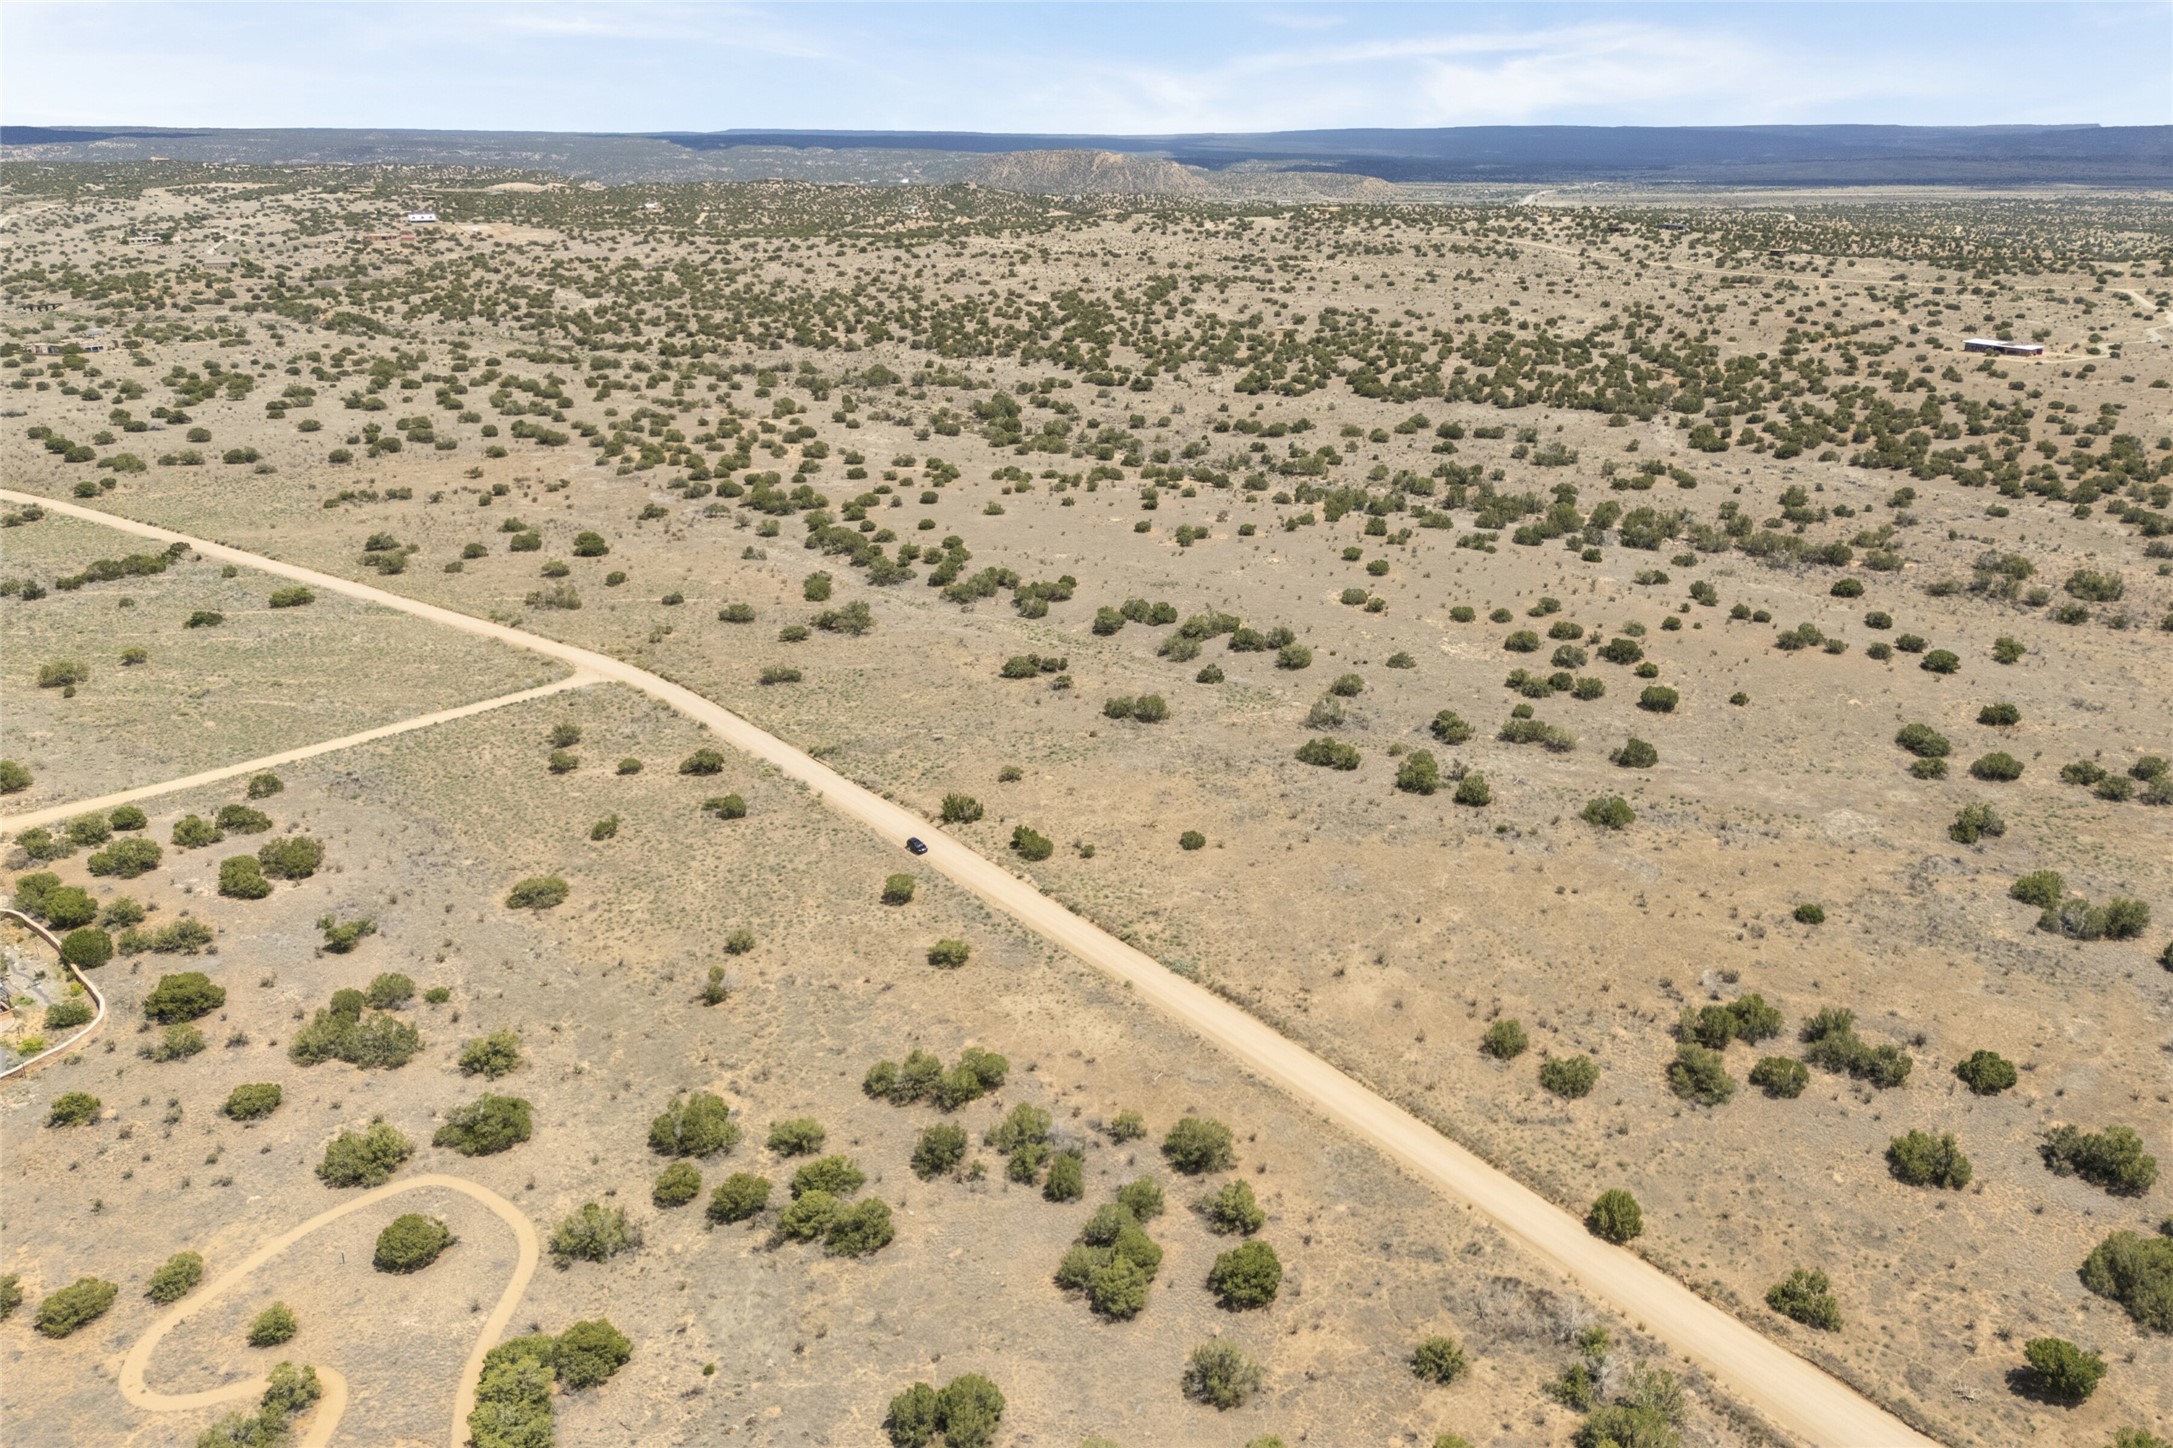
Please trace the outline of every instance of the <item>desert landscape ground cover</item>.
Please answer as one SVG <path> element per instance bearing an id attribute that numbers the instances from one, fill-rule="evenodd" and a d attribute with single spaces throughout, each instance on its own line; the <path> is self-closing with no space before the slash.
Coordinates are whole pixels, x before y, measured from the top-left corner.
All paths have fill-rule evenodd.
<path id="1" fill-rule="evenodd" d="M 2173 374 L 2163 213 L 2120 197 L 1793 199 L 1755 206 L 1247 208 L 799 185 L 514 189 L 497 173 L 11 167 L 6 481 L 610 652 L 690 686 L 1027 872 L 1054 896 L 1281 1028 L 1567 1207 L 1622 1189 L 1642 1207 L 1642 1253 L 1946 1442 L 2099 1442 L 2173 1417 L 2162 1189 L 2173 978 L 2173 737 Z M 308 762 L 259 800 L 229 787 L 147 810 L 162 860 L 134 881 L 86 873 L 105 841 L 18 837 L 15 871 L 156 904 L 138 939 L 189 909 L 209 921 L 237 1044 L 146 1065 L 127 1036 L 172 955 L 118 955 L 109 1045 L 10 1089 L 10 1270 L 41 1295 L 86 1273 L 135 1284 L 172 1251 L 264 1235 L 308 1214 L 323 1141 L 380 1113 L 418 1144 L 487 1084 L 458 1077 L 459 1042 L 507 1024 L 521 1036 L 535 1141 L 458 1166 L 553 1227 L 588 1200 L 629 1207 L 646 1240 L 629 1258 L 541 1274 L 518 1320 L 551 1331 L 604 1314 L 634 1343 L 619 1379 L 562 1398 L 565 1440 L 879 1437 L 893 1393 L 984 1373 L 1019 1441 L 1156 1441 L 1170 1412 L 1200 1441 L 1602 1441 L 1631 1415 L 1694 1442 L 1761 1434 L 1697 1381 L 1684 1420 L 1620 1402 L 1652 1348 L 1619 1322 L 1597 1387 L 1569 1373 L 1594 1312 L 1457 1213 L 964 897 L 881 905 L 883 878 L 911 865 L 744 771 L 681 775 L 700 733 L 604 686 Z M 13 813 L 543 682 L 536 660 L 329 597 L 274 607 L 277 582 L 179 554 L 133 568 L 122 537 L 19 505 L 0 538 Z M 771 1121 L 811 1115 L 893 1209 L 894 1245 L 832 1256 L 650 1200 L 645 1124 L 677 1089 L 721 1091 L 747 1136 L 700 1175 L 793 1172 L 759 1141 Z M 934 1111 L 873 1101 L 863 1073 L 914 1048 L 1007 1056 L 996 1106 L 1075 1107 L 1083 1196 L 1008 1181 L 985 1100 L 959 1109 L 988 1175 L 921 1183 L 907 1165 Z M 1273 1307 L 1233 1311 L 1202 1286 L 1220 1239 L 1152 1147 L 1189 1110 L 1231 1125 L 1286 1280 Z M 439 1434 L 466 1343 L 452 1313 L 433 1329 L 331 1334 L 364 1437 Z M 1143 1225 L 1167 1255 L 1136 1318 L 1105 1321 L 1054 1277 L 1090 1210 L 1139 1172 L 1159 1175 L 1172 1209 Z M 451 995 L 396 1011 L 427 1043 L 401 1070 L 289 1061 L 304 1019 L 387 970 Z M 510 1246 L 448 1201 L 455 1253 L 410 1283 L 270 1268 L 306 1328 L 446 1273 L 486 1300 Z M 233 803 L 325 844 L 319 872 L 246 901 L 217 893 L 236 840 L 183 850 L 173 829 Z M 218 1164 L 124 1162 L 125 1129 L 266 1143 L 246 1213 Z M 1187 1354 L 1219 1334 L 1266 1368 L 1244 1409 L 1180 1408 Z M 175 1379 L 244 1372 L 238 1333 L 209 1313 L 169 1348 Z M 248 1133 L 216 1115 L 232 1084 L 282 1080 L 290 1103 Z M 89 1371 L 62 1375 L 40 1422 L 118 1410 Z M 1426 1390 L 1408 1362 L 1430 1332 L 1458 1339 L 1470 1369 Z M 153 1309 L 133 1289 L 87 1336 L 117 1354 Z M 500 903 L 527 876 L 568 881 L 566 903 L 531 918 Z M 70 1088 L 119 1112 L 101 1124 L 41 1125 Z M 2042 340 L 2039 359 L 1964 354 L 1969 336 Z M 17 1368 L 77 1352 L 7 1328 Z M 403 239 L 397 211 L 422 197 L 447 220 Z M 324 954 L 325 929 L 368 917 L 377 931 Z M 1148 1140 L 1108 1139 L 1121 1109 L 1143 1112 Z"/>

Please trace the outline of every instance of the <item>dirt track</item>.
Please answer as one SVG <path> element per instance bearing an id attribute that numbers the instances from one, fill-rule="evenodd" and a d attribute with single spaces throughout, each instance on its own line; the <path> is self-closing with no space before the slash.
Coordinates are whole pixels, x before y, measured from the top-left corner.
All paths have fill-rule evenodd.
<path id="1" fill-rule="evenodd" d="M 165 542 L 186 542 L 202 554 L 382 605 L 536 652 L 650 695 L 811 789 L 823 803 L 897 844 L 916 834 L 932 846 L 916 865 L 934 869 L 1127 987 L 1421 1177 L 1471 1204 L 1542 1259 L 1702 1366 L 1730 1394 L 1797 1439 L 1834 1448 L 1915 1448 L 1933 1441 L 1633 1254 L 1591 1237 L 1580 1221 L 1258 1020 L 1048 899 L 1034 885 L 944 837 L 935 827 L 692 691 L 620 660 L 365 585 L 56 500 L 0 490 L 0 497 Z M 133 1352 L 122 1385 L 141 1387 L 141 1362 Z"/>
<path id="2" fill-rule="evenodd" d="M 467 1426 L 485 1356 L 504 1331 L 538 1264 L 540 1249 L 537 1234 L 527 1218 L 509 1202 L 485 1188 L 461 1178 L 429 1174 L 377 1187 L 322 1213 L 271 1240 L 153 1323 L 125 1356 L 117 1383 L 124 1398 L 134 1407 L 151 1412 L 170 1412 L 219 1407 L 248 1408 L 263 1394 L 267 1379 L 255 1378 L 192 1393 L 166 1395 L 146 1386 L 147 1364 L 160 1341 L 185 1319 L 214 1302 L 261 1265 L 313 1232 L 345 1216 L 401 1194 L 431 1188 L 455 1191 L 481 1203 L 512 1228 L 518 1247 L 518 1263 L 493 1309 L 481 1326 L 457 1387 L 448 1448 L 460 1448 L 467 1440 Z M 309 1415 L 309 1427 L 299 1440 L 300 1448 L 323 1448 L 334 1436 L 348 1400 L 347 1382 L 339 1372 L 320 1364 L 316 1367 L 325 1392 Z"/>
<path id="3" fill-rule="evenodd" d="M 0 818 L 0 832 L 12 834 L 24 829 L 56 823 L 86 812 L 104 812 L 120 805 L 238 777 L 510 705 L 529 701 L 598 682 L 593 676 L 579 671 L 562 679 L 538 687 L 441 710 L 356 733 L 166 781 Z"/>

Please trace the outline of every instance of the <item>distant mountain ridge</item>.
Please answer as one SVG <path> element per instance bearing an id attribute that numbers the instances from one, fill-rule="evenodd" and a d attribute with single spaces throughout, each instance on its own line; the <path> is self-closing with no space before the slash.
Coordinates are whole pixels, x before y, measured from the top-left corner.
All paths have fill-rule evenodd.
<path id="1" fill-rule="evenodd" d="M 737 179 L 770 176 L 866 183 L 968 181 L 1040 192 L 1189 195 L 1364 195 L 1368 182 L 1495 183 L 1651 182 L 1736 185 L 2080 185 L 2128 188 L 2173 187 L 2173 128 L 2083 125 L 1951 127 L 1864 125 L 1701 127 L 1496 126 L 1128 136 L 762 129 L 637 133 L 438 131 L 388 129 L 232 130 L 124 126 L 0 126 L 0 152 L 9 160 L 72 162 L 172 159 L 263 164 L 464 164 L 522 166 L 611 181 Z"/>

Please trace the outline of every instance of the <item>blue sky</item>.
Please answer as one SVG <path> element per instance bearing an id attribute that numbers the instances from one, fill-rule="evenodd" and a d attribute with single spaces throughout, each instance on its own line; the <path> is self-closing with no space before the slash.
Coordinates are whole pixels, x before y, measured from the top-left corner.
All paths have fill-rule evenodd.
<path id="1" fill-rule="evenodd" d="M 9 0 L 0 16 L 0 113 L 8 122 L 644 131 L 761 127 L 1142 133 L 1356 126 L 1877 122 L 1940 124 L 2023 122 L 2173 123 L 2173 3 L 1609 4 L 651 4 L 31 3 Z"/>

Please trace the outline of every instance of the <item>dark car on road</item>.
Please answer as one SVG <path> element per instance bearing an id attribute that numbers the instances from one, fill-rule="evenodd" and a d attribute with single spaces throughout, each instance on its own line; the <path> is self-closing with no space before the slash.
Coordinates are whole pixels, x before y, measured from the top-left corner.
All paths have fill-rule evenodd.
<path id="1" fill-rule="evenodd" d="M 905 843 L 905 847 L 912 854 L 918 856 L 927 854 L 928 848 L 927 844 L 917 837 L 909 837 Z"/>

